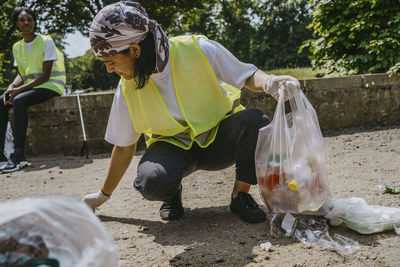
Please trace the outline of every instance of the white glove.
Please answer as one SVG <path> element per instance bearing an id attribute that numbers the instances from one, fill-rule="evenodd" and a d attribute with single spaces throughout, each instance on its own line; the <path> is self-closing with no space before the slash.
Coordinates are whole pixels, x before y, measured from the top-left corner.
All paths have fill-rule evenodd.
<path id="1" fill-rule="evenodd" d="M 103 190 L 100 190 L 96 193 L 87 194 L 82 200 L 83 201 L 90 207 L 91 207 L 94 213 L 95 209 L 101 205 L 105 202 L 110 199 L 110 196 L 106 196 L 102 191 Z"/>
<path id="2" fill-rule="evenodd" d="M 268 75 L 265 79 L 263 83 L 263 88 L 265 92 L 269 94 L 277 100 L 279 99 L 279 89 L 281 85 L 284 87 L 284 97 L 285 101 L 291 98 L 295 95 L 299 93 L 300 89 L 300 85 L 299 81 L 295 78 L 291 76 L 285 75 L 278 76 L 272 75 Z"/>

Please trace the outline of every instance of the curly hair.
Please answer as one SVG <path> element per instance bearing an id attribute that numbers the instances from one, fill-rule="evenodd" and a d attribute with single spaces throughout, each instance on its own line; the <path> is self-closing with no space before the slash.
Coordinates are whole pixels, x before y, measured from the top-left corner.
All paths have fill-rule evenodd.
<path id="1" fill-rule="evenodd" d="M 30 8 L 26 7 L 18 7 L 20 8 L 16 8 L 13 14 L 13 24 L 14 22 L 13 29 L 17 28 L 16 27 L 17 21 L 20 14 L 24 12 L 32 16 L 35 25 L 34 27 L 34 31 L 36 31 L 37 27 L 37 22 L 36 24 L 37 18 L 36 20 L 36 15 Z"/>

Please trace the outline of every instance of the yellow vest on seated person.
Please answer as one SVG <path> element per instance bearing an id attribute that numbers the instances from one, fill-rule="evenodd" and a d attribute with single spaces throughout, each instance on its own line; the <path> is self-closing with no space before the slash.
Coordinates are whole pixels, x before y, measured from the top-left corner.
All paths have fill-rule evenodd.
<path id="1" fill-rule="evenodd" d="M 25 45 L 25 41 L 22 39 L 13 45 L 13 49 L 16 59 L 18 67 L 19 72 L 23 79 L 24 83 L 28 83 L 42 74 L 43 70 L 43 57 L 47 39 L 51 37 L 39 34 L 33 42 L 31 50 L 29 55 Z M 48 81 L 34 87 L 35 88 L 46 88 L 54 91 L 61 95 L 64 91 L 66 80 L 66 76 L 64 62 L 64 55 L 56 48 L 58 59 L 53 64 L 52 70 Z"/>
<path id="2" fill-rule="evenodd" d="M 194 141 L 201 147 L 206 147 L 214 141 L 218 128 L 219 123 L 225 118 L 238 111 L 245 109 L 240 104 L 240 90 L 227 84 L 222 85 L 229 95 L 224 96 L 217 81 L 216 77 L 207 59 L 198 45 L 194 36 L 178 36 L 170 39 L 171 49 L 170 57 L 171 70 L 175 91 L 180 109 L 185 119 L 184 122 L 175 120 L 168 112 L 165 104 L 151 77 L 142 89 L 136 89 L 136 80 L 126 80 L 121 76 L 124 94 L 136 132 L 145 134 L 147 146 L 157 141 L 166 141 L 185 149 L 190 149 Z"/>

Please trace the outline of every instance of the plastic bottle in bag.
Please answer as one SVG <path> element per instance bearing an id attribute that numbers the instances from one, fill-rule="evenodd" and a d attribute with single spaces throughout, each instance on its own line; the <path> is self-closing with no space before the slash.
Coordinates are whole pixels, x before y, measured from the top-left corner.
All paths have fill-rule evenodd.
<path id="1" fill-rule="evenodd" d="M 290 212 L 294 213 L 311 212 L 319 210 L 326 200 L 326 189 L 320 179 L 318 164 L 311 156 L 301 156 L 297 157 L 293 160 L 288 160 L 283 157 L 274 156 L 274 160 L 269 160 L 266 175 L 258 178 L 261 194 L 262 196 L 275 211 L 280 212 Z"/>
<path id="2" fill-rule="evenodd" d="M 280 160 L 285 158 L 285 156 L 279 155 L 275 155 L 273 158 L 271 154 L 268 160 L 268 168 L 265 177 L 263 177 L 259 179 L 259 183 L 263 184 L 267 189 L 268 191 L 272 192 L 279 183 L 280 182 L 280 178 L 282 175 L 282 179 L 285 180 L 285 176 L 284 174 L 283 167 L 280 162 L 282 161 Z"/>
<path id="3" fill-rule="evenodd" d="M 318 211 L 323 205 L 330 195 L 330 191 L 328 186 L 324 169 L 324 143 L 315 110 L 302 91 L 289 100 L 291 112 L 286 114 L 284 96 L 285 89 L 281 87 L 280 95 L 273 119 L 270 124 L 260 129 L 258 137 L 255 158 L 257 179 L 262 198 L 266 204 L 273 212 L 294 213 L 312 213 Z"/>
<path id="4" fill-rule="evenodd" d="M 301 156 L 295 159 L 291 165 L 290 171 L 288 171 L 287 176 L 287 189 L 291 191 L 294 195 L 295 207 L 298 212 L 311 211 L 316 211 L 324 204 L 326 199 L 324 193 L 321 198 L 322 188 L 321 184 L 319 180 L 318 170 L 316 162 L 311 157 Z"/>

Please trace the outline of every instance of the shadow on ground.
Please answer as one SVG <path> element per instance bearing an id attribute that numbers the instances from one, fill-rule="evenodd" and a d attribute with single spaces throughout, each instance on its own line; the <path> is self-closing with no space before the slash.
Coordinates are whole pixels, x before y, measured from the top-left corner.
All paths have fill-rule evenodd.
<path id="1" fill-rule="evenodd" d="M 259 249 L 260 243 L 271 242 L 275 248 L 284 247 L 295 243 L 294 239 L 286 237 L 282 234 L 278 237 L 274 237 L 270 235 L 270 224 L 267 222 L 256 224 L 250 224 L 243 222 L 236 216 L 230 213 L 228 205 L 227 206 L 214 207 L 191 209 L 185 209 L 185 215 L 183 219 L 176 221 L 169 222 L 145 220 L 137 218 L 124 218 L 100 215 L 99 217 L 102 222 L 118 222 L 122 224 L 126 224 L 138 226 L 140 233 L 154 237 L 153 242 L 157 243 L 166 248 L 170 246 L 183 246 L 185 251 L 176 255 L 169 260 L 170 266 L 244 266 L 252 262 L 253 259 L 257 257 L 261 250 Z M 348 229 L 343 226 L 338 227 L 330 227 L 329 233 L 333 237 L 335 233 L 339 234 L 352 239 L 366 246 L 376 246 L 380 244 L 376 239 L 375 235 L 361 235 Z M 262 257 L 268 258 L 268 252 L 261 251 Z M 393 237 L 393 233 L 383 234 L 388 237 Z"/>
<path id="2" fill-rule="evenodd" d="M 56 167 L 66 170 L 67 169 L 72 169 L 79 168 L 83 166 L 88 164 L 92 164 L 94 159 L 109 158 L 111 154 L 101 154 L 99 155 L 92 155 L 87 159 L 84 157 L 74 156 L 52 155 L 48 155 L 33 157 L 27 157 L 27 161 L 29 162 L 29 166 L 21 171 L 27 172 L 41 170 L 50 169 Z"/>

